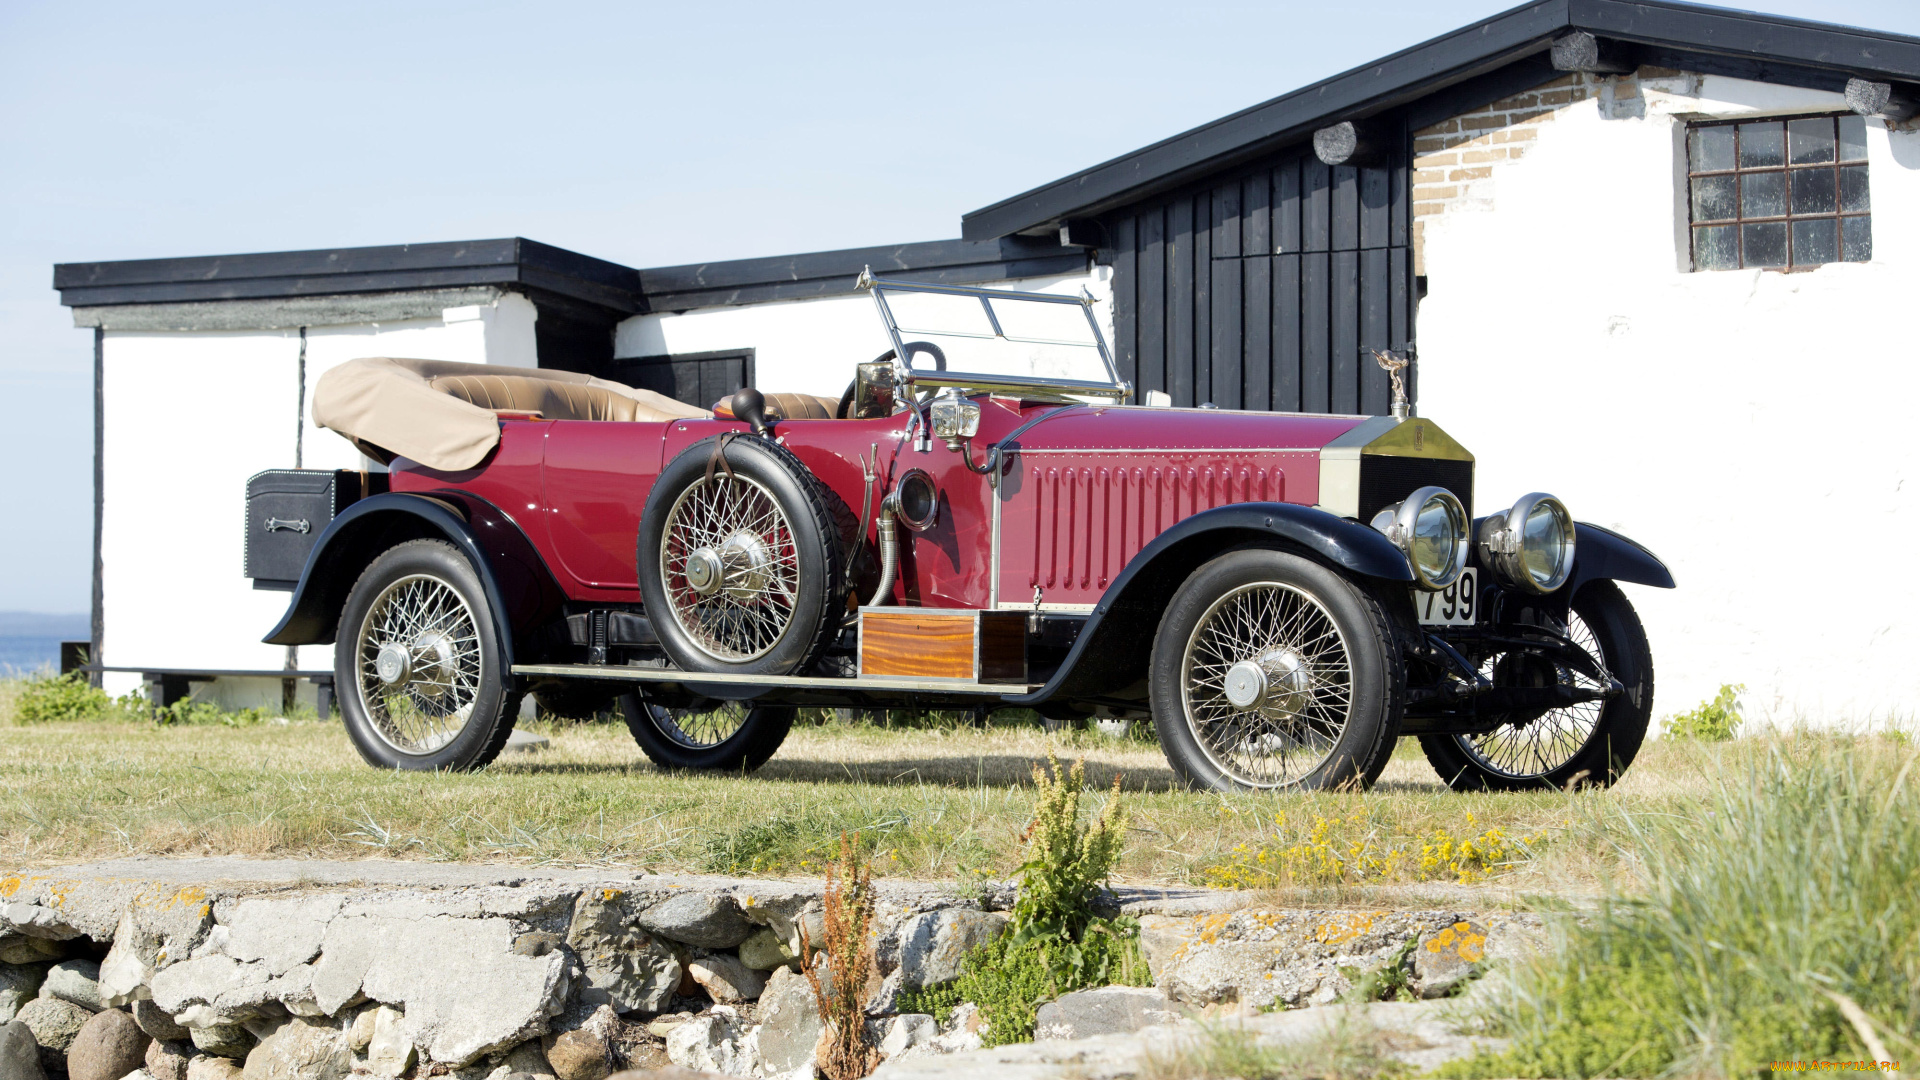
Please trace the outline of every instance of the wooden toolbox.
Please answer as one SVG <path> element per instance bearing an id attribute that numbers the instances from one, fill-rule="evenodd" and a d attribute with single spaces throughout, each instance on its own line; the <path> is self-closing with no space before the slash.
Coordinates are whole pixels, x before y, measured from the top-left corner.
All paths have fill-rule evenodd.
<path id="1" fill-rule="evenodd" d="M 1025 683 L 1027 676 L 1025 611 L 963 610 L 881 606 L 860 609 L 859 660 L 861 676 L 889 676 L 979 682 Z"/>

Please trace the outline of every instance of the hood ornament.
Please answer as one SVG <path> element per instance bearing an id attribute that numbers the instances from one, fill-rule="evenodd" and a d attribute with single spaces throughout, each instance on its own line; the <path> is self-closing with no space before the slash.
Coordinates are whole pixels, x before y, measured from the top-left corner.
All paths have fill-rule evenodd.
<path id="1" fill-rule="evenodd" d="M 1410 407 L 1406 391 L 1404 378 L 1402 372 L 1411 364 L 1411 356 L 1400 356 L 1389 350 L 1374 350 L 1373 354 L 1379 366 L 1388 372 L 1391 380 L 1392 398 L 1390 408 L 1392 416 L 1397 419 L 1406 419 L 1410 414 Z"/>

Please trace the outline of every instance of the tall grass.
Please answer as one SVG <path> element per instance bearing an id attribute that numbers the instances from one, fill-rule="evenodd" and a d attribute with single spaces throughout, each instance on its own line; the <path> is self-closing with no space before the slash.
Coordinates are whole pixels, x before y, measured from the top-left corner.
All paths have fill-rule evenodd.
<path id="1" fill-rule="evenodd" d="M 1594 826 L 1611 832 L 1645 891 L 1609 900 L 1593 915 L 1561 924 L 1556 948 L 1522 971 L 1491 1005 L 1493 1017 L 1515 1040 L 1507 1054 L 1449 1070 L 1458 1075 L 1537 1077 L 1664 1076 L 1751 1076 L 1777 1061 L 1860 1060 L 1876 1042 L 1896 1057 L 1913 1052 L 1920 1027 L 1920 777 L 1913 748 L 1901 740 L 1801 735 L 1774 742 L 1763 754 L 1728 754 L 1718 775 L 1702 776 L 1713 797 L 1708 811 L 1684 816 L 1616 815 Z"/>

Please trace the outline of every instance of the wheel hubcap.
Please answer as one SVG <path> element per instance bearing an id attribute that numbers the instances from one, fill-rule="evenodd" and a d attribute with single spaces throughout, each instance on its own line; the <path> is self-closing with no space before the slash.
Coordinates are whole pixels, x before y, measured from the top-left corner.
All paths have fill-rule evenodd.
<path id="1" fill-rule="evenodd" d="M 696 594 L 704 597 L 711 596 L 720 588 L 724 575 L 723 565 L 719 554 L 711 548 L 702 547 L 689 555 L 684 566 L 684 573 L 689 586 Z"/>
<path id="2" fill-rule="evenodd" d="M 409 651 L 395 644 L 387 644 L 379 648 L 375 662 L 376 675 L 382 684 L 391 687 L 408 681 L 411 676 L 411 657 Z"/>
<path id="3" fill-rule="evenodd" d="M 691 484 L 670 507 L 663 527 L 659 566 L 671 616 L 695 648 L 720 662 L 739 663 L 754 660 L 774 650 L 792 625 L 800 595 L 799 556 L 791 523 L 772 491 L 743 475 L 704 478 Z"/>
<path id="4" fill-rule="evenodd" d="M 1296 652 L 1284 649 L 1271 651 L 1253 659 L 1237 661 L 1229 668 L 1223 681 L 1223 695 L 1237 709 L 1258 709 L 1277 718 L 1290 719 L 1300 714 L 1310 701 L 1311 677 L 1306 665 Z"/>

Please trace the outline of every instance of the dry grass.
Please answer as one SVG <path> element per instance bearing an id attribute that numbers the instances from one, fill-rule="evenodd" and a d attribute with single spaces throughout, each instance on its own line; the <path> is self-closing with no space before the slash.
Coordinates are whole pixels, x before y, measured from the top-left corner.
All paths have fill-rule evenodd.
<path id="1" fill-rule="evenodd" d="M 1619 810 L 1682 814 L 1694 807 L 1723 758 L 1748 754 L 1762 739 L 1715 746 L 1652 743 L 1622 784 L 1608 792 L 1459 795 L 1446 791 L 1409 741 L 1371 794 L 1208 795 L 1177 790 L 1156 745 L 1081 733 L 1048 734 L 1031 727 L 888 730 L 862 726 L 799 727 L 769 765 L 747 778 L 664 773 L 649 766 L 620 725 L 544 727 L 554 746 L 533 755 L 509 755 L 481 774 L 386 773 L 363 765 L 336 724 L 306 721 L 163 728 L 125 720 L 0 727 L 0 855 L 19 865 L 44 865 L 139 853 L 405 858 L 628 866 L 660 870 L 820 874 L 842 831 L 860 830 L 881 875 L 953 880 L 1002 879 L 1018 864 L 1020 834 L 1033 813 L 1032 770 L 1049 752 L 1084 758 L 1095 808 L 1118 775 L 1133 817 L 1117 879 L 1130 883 L 1199 884 L 1238 847 L 1258 851 L 1301 822 L 1330 821 L 1329 845 L 1498 829 L 1531 842 L 1473 890 L 1483 902 L 1517 901 L 1526 893 L 1590 892 L 1627 872 L 1600 822 Z M 1397 874 L 1380 879 L 1303 881 L 1260 899 L 1333 905 L 1393 902 L 1458 901 L 1459 887 Z"/>

